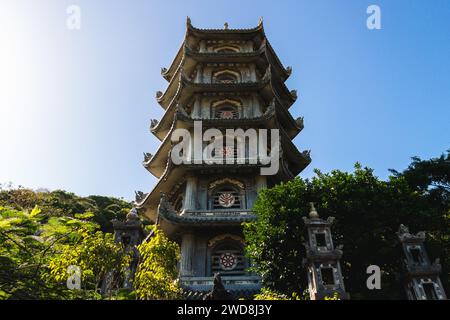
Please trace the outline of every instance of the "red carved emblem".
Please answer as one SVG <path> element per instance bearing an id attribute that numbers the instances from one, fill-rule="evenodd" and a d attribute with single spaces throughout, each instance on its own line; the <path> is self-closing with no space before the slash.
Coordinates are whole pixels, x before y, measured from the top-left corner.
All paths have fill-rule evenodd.
<path id="1" fill-rule="evenodd" d="M 235 202 L 235 197 L 233 194 L 229 193 L 224 193 L 220 194 L 218 201 L 221 206 L 224 207 L 231 207 Z"/>
<path id="2" fill-rule="evenodd" d="M 234 254 L 230 253 L 225 253 L 220 256 L 220 265 L 222 269 L 227 270 L 231 270 L 235 268 L 237 264 L 237 258 Z"/>

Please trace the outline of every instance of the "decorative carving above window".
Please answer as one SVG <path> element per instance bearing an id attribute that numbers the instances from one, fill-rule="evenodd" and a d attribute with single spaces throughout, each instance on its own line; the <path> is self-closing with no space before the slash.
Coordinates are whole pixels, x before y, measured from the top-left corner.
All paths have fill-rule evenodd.
<path id="1" fill-rule="evenodd" d="M 216 245 L 218 243 L 223 241 L 227 239 L 236 241 L 237 242 L 241 244 L 244 244 L 244 242 L 243 238 L 239 237 L 238 235 L 230 234 L 221 234 L 209 240 L 208 245 L 208 247 L 212 247 Z"/>
<path id="2" fill-rule="evenodd" d="M 238 72 L 231 70 L 225 69 L 227 70 L 223 70 L 215 72 L 212 77 L 213 83 L 218 83 L 227 84 L 236 83 L 240 82 L 240 75 Z"/>
<path id="3" fill-rule="evenodd" d="M 240 52 L 240 47 L 234 45 L 224 44 L 222 45 L 220 45 L 213 48 L 213 52 L 222 53 L 233 53 Z"/>
<path id="4" fill-rule="evenodd" d="M 232 83 L 236 83 L 238 82 L 234 74 L 225 73 L 220 75 L 219 75 L 215 77 L 215 83 L 225 83 L 229 84 Z"/>
<path id="5" fill-rule="evenodd" d="M 209 185 L 209 190 L 213 189 L 218 186 L 222 184 L 233 184 L 240 188 L 240 189 L 244 189 L 244 184 L 241 182 L 237 180 L 228 178 L 224 178 L 224 179 L 217 180 L 213 182 Z"/>

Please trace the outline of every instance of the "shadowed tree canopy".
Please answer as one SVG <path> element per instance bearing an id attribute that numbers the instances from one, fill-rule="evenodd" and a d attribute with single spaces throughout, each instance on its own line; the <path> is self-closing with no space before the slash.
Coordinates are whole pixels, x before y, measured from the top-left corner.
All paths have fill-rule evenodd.
<path id="1" fill-rule="evenodd" d="M 413 157 L 411 163 L 408 168 L 401 173 L 393 169 L 389 170 L 397 177 L 404 177 L 411 188 L 423 192 L 428 193 L 430 198 L 435 201 L 442 200 L 442 204 L 445 205 L 450 199 L 450 150 L 448 150 L 439 157 L 427 160 L 423 160 L 418 157 Z"/>

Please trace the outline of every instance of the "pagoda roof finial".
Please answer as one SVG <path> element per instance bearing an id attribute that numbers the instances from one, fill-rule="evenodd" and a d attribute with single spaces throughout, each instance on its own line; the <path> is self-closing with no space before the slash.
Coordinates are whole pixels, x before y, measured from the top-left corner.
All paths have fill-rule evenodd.
<path id="1" fill-rule="evenodd" d="M 263 19 L 262 15 L 259 19 L 258 26 L 262 26 L 263 24 Z"/>
<path id="2" fill-rule="evenodd" d="M 316 210 L 313 202 L 310 202 L 310 205 L 311 209 L 309 213 L 310 218 L 313 219 L 319 219 L 319 216 L 317 211 Z"/>

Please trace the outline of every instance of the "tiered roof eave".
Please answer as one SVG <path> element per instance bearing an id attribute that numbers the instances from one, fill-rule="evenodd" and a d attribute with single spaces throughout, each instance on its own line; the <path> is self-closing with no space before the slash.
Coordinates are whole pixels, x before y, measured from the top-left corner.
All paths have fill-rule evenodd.
<path id="1" fill-rule="evenodd" d="M 208 83 L 192 81 L 183 70 L 182 66 L 180 66 L 177 71 L 176 77 L 172 79 L 164 93 L 160 91 L 157 91 L 156 98 L 161 107 L 166 110 L 182 96 L 190 96 L 191 94 L 209 92 L 238 92 L 243 91 L 248 92 L 252 91 L 259 92 L 263 90 L 270 95 L 269 100 L 272 100 L 273 96 L 276 96 L 281 103 L 288 109 L 295 103 L 298 97 L 296 89 L 289 91 L 284 82 L 279 80 L 275 75 L 271 66 L 267 68 L 264 75 L 260 80 L 252 82 L 245 82 L 229 83 L 225 84 L 221 83 Z"/>
<path id="2" fill-rule="evenodd" d="M 152 222 L 157 222 L 157 208 L 161 195 L 173 191 L 173 185 L 174 185 L 185 177 L 187 172 L 192 172 L 196 170 L 204 171 L 203 167 L 196 165 L 174 165 L 170 158 L 167 162 L 165 169 L 163 173 L 152 190 L 139 202 L 135 203 L 137 209 Z M 280 169 L 275 176 L 278 181 L 286 181 L 293 178 L 310 163 L 309 153 L 304 153 L 305 157 L 296 173 L 293 173 L 287 168 L 285 159 L 280 159 Z M 257 170 L 262 167 L 259 165 L 244 164 L 239 166 L 243 169 L 245 168 L 248 170 Z M 207 167 L 213 171 L 217 172 L 217 169 L 223 169 L 225 165 L 210 165 Z"/>
<path id="3" fill-rule="evenodd" d="M 267 107 L 266 110 L 261 116 L 235 118 L 237 119 L 228 119 L 226 120 L 214 118 L 204 118 L 200 119 L 191 117 L 180 104 L 174 104 L 169 107 L 159 122 L 154 120 L 153 120 L 149 131 L 162 142 L 167 135 L 176 120 L 187 122 L 192 122 L 200 120 L 208 126 L 208 124 L 214 124 L 218 125 L 222 124 L 230 125 L 238 128 L 247 126 L 247 123 L 256 124 L 265 120 L 267 121 L 276 117 L 283 125 L 284 129 L 290 138 L 294 139 L 298 134 L 304 128 L 303 117 L 301 117 L 294 119 L 289 111 L 281 105 L 275 97 Z"/>
<path id="4" fill-rule="evenodd" d="M 143 163 L 144 167 L 157 178 L 160 178 L 164 171 L 167 162 L 170 158 L 170 151 L 172 147 L 171 137 L 174 130 L 180 128 L 187 129 L 192 128 L 195 119 L 190 118 L 184 111 L 178 111 L 173 120 L 171 128 L 167 133 L 156 153 L 147 161 Z M 244 124 L 248 126 L 248 121 L 252 122 L 251 125 L 265 125 L 274 129 L 279 128 L 281 135 L 281 147 L 285 150 L 289 150 L 289 155 L 293 162 L 299 162 L 303 163 L 308 157 L 305 158 L 305 153 L 298 151 L 287 132 L 279 125 L 273 108 L 268 108 L 265 114 L 259 117 L 251 119 L 235 119 L 235 121 L 244 125 L 240 128 L 245 129 Z M 205 120 L 202 120 L 202 126 L 206 127 L 210 126 L 225 127 L 223 120 L 215 119 L 209 119 Z"/>
<path id="5" fill-rule="evenodd" d="M 169 83 L 175 75 L 177 70 L 183 61 L 188 57 L 195 59 L 204 59 L 217 57 L 221 57 L 221 53 L 201 53 L 193 49 L 188 43 L 193 43 L 192 38 L 198 39 L 217 38 L 223 38 L 229 36 L 234 37 L 239 36 L 255 40 L 257 49 L 252 52 L 243 52 L 227 56 L 231 58 L 235 57 L 240 59 L 248 57 L 250 58 L 254 57 L 263 56 L 267 61 L 267 63 L 272 64 L 285 82 L 292 72 L 292 67 L 284 67 L 281 61 L 273 49 L 265 35 L 262 18 L 257 27 L 249 29 L 201 29 L 193 27 L 188 17 L 185 37 L 177 53 L 171 64 L 168 68 L 161 68 L 161 74 Z"/>

